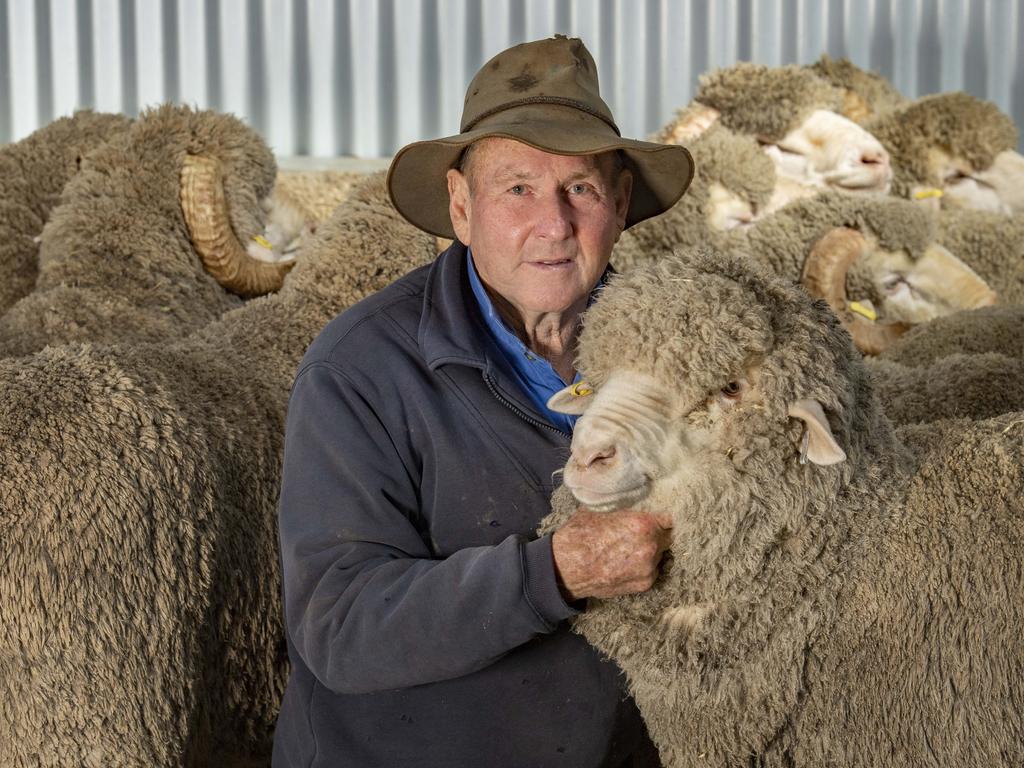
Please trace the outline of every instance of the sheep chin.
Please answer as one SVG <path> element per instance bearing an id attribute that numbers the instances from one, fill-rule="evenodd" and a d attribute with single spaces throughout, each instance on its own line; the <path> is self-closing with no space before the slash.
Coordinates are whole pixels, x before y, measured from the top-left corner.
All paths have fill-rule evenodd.
<path id="1" fill-rule="evenodd" d="M 641 484 L 632 488 L 605 493 L 584 488 L 579 486 L 573 487 L 566 484 L 576 501 L 582 506 L 591 511 L 603 513 L 616 511 L 628 508 L 641 501 L 648 496 L 650 489 L 650 482 L 645 478 Z"/>

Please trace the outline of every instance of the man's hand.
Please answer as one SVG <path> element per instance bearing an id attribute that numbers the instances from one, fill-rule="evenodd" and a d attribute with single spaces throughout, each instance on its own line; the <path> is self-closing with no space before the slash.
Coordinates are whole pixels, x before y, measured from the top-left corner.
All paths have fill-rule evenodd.
<path id="1" fill-rule="evenodd" d="M 592 597 L 604 598 L 646 591 L 655 583 L 662 554 L 670 547 L 672 519 L 667 515 L 658 516 L 631 510 L 623 510 L 611 513 L 596 513 L 582 508 L 552 536 L 552 548 L 556 573 L 564 594 L 570 600 Z"/>

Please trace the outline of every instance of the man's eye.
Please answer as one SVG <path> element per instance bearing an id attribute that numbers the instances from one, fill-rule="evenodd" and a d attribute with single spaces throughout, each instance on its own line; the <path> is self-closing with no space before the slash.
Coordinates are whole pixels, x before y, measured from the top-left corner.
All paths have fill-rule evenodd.
<path id="1" fill-rule="evenodd" d="M 517 185 L 512 186 L 509 191 L 514 195 L 521 195 L 525 193 L 525 189 L 524 185 L 520 184 L 515 184 Z"/>
<path id="2" fill-rule="evenodd" d="M 570 189 L 571 193 L 576 194 L 582 194 L 586 192 L 588 188 L 586 184 L 579 183 L 571 185 Z"/>

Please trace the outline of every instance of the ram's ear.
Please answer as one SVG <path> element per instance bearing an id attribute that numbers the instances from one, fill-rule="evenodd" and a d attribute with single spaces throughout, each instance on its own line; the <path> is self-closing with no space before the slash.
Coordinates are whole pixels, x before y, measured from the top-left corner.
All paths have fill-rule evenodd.
<path id="1" fill-rule="evenodd" d="M 593 388 L 583 380 L 568 386 L 557 392 L 548 400 L 547 407 L 553 411 L 573 415 L 579 415 L 583 413 L 593 400 L 595 393 Z"/>
<path id="2" fill-rule="evenodd" d="M 846 454 L 837 442 L 832 432 L 822 407 L 815 399 L 801 399 L 790 405 L 788 411 L 789 415 L 804 422 L 804 434 L 801 441 L 801 463 L 805 458 L 815 464 L 825 466 L 839 463 L 847 459 Z"/>

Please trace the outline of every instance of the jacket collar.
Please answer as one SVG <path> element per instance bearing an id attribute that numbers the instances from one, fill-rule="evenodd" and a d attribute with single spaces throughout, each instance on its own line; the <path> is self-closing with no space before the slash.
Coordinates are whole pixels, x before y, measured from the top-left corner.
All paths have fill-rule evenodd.
<path id="1" fill-rule="evenodd" d="M 425 361 L 432 370 L 446 363 L 464 364 L 486 370 L 491 368 L 488 350 L 488 332 L 479 311 L 468 277 L 466 246 L 456 240 L 449 248 L 438 256 L 429 269 L 424 289 L 425 299 L 418 330 L 418 342 Z"/>

